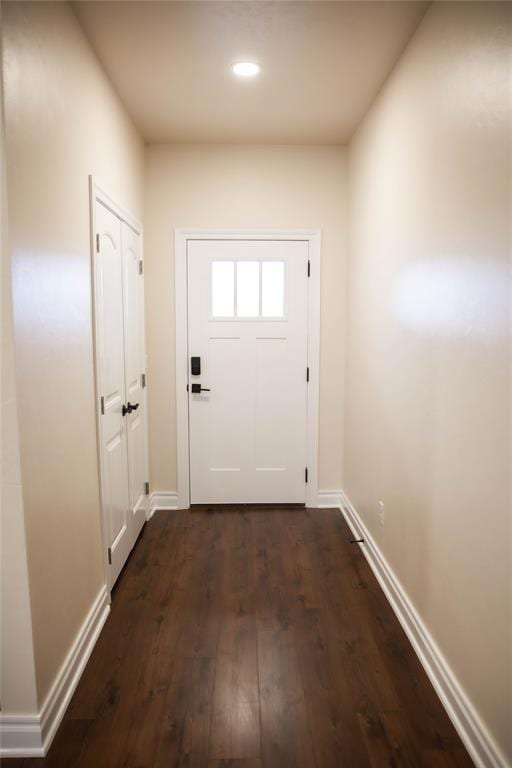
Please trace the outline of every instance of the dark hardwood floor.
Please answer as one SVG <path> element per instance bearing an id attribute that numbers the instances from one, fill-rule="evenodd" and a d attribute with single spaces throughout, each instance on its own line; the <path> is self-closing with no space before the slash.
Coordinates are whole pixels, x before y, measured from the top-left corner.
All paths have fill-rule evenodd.
<path id="1" fill-rule="evenodd" d="M 9 760 L 7 768 L 64 767 L 93 768 L 163 768 L 201 766 L 208 768 L 345 768 L 396 766 L 443 768 L 473 765 L 357 545 L 349 544 L 350 532 L 338 510 L 238 508 L 157 513 L 146 527 L 116 587 L 110 615 L 46 759 Z"/>

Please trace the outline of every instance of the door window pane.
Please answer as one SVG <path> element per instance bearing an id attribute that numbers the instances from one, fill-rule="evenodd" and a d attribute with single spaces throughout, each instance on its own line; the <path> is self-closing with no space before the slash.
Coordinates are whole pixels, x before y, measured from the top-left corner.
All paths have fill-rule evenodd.
<path id="1" fill-rule="evenodd" d="M 212 313 L 213 317 L 232 317 L 234 314 L 234 261 L 214 261 L 212 264 Z"/>
<path id="2" fill-rule="evenodd" d="M 260 267 L 259 262 L 239 261 L 237 264 L 237 316 L 242 317 L 254 317 L 259 316 L 259 308 L 260 278 L 259 273 Z"/>
<path id="3" fill-rule="evenodd" d="M 262 315 L 265 317 L 282 317 L 284 314 L 284 262 L 280 261 L 269 262 L 262 262 Z"/>

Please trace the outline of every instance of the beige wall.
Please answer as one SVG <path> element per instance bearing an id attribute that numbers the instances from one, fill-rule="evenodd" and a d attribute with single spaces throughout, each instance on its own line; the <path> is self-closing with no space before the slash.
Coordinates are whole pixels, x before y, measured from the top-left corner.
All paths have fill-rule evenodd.
<path id="1" fill-rule="evenodd" d="M 1 310 L 0 317 L 1 409 L 0 536 L 0 703 L 3 712 L 31 713 L 36 709 L 36 693 L 31 616 L 21 478 L 15 379 L 10 269 L 7 222 L 7 194 L 5 164 L 2 70 L 2 63 L 0 58 L 0 250 Z"/>
<path id="2" fill-rule="evenodd" d="M 7 256 L 7 249 L 2 248 L 2 263 L 1 362 L 2 366 L 1 387 L 1 440 L 2 444 L 0 514 L 1 539 L 0 558 L 0 700 L 3 712 L 30 713 L 36 709 L 36 693 L 32 628 L 21 476 L 16 398 L 9 260 Z M 5 209 L 2 205 L 2 236 L 5 230 Z"/>
<path id="3" fill-rule="evenodd" d="M 512 5 L 489 3 L 444 3 L 431 6 L 406 52 L 350 145 L 350 252 L 344 488 L 374 536 L 469 697 L 503 751 L 512 761 L 511 512 L 511 383 L 510 142 L 511 138 L 510 41 Z M 385 526 L 378 525 L 377 501 L 385 502 Z"/>
<path id="4" fill-rule="evenodd" d="M 339 147 L 255 146 L 248 145 L 158 145 L 148 147 L 145 208 L 146 305 L 150 410 L 149 415 L 151 486 L 153 491 L 176 491 L 176 427 L 175 400 L 173 231 L 175 227 L 244 228 L 320 228 L 322 232 L 321 392 L 319 482 L 322 489 L 341 487 L 343 406 L 345 245 L 346 241 L 345 206 L 346 186 L 344 149 Z"/>
<path id="5" fill-rule="evenodd" d="M 108 191 L 138 217 L 142 216 L 144 148 L 98 64 L 68 3 L 5 3 L 3 25 L 6 130 L 8 157 L 8 182 L 20 439 L 33 630 L 39 706 L 103 582 L 95 424 L 89 240 L 88 174 L 93 173 Z"/>

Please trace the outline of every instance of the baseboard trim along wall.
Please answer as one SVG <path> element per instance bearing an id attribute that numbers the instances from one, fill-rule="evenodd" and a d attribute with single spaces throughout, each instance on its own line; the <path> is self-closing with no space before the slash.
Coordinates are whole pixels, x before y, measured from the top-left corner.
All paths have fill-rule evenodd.
<path id="1" fill-rule="evenodd" d="M 157 492 L 151 493 L 150 498 L 148 521 L 152 517 L 155 511 L 160 510 L 176 510 L 179 508 L 178 501 L 178 497 L 176 492 L 166 491 L 159 491 Z"/>
<path id="2" fill-rule="evenodd" d="M 0 716 L 0 757 L 45 757 L 50 746 L 106 620 L 110 609 L 106 586 L 103 586 L 97 596 L 71 647 L 47 696 L 39 713 L 32 715 L 14 715 L 6 714 Z"/>
<path id="3" fill-rule="evenodd" d="M 506 768 L 507 763 L 464 691 L 413 605 L 403 587 L 345 493 L 341 490 L 319 491 L 318 498 L 318 507 L 339 507 L 355 538 L 363 538 L 365 543 L 359 545 L 415 651 L 445 709 L 477 768 Z"/>
<path id="4" fill-rule="evenodd" d="M 150 494 L 148 521 L 152 517 L 155 511 L 160 510 L 176 510 L 182 508 L 182 505 L 180 504 L 177 492 L 171 491 L 157 491 Z M 319 491 L 318 496 L 318 502 L 317 506 L 322 507 L 340 507 L 340 490 L 334 490 L 332 491 Z"/>
<path id="5" fill-rule="evenodd" d="M 338 489 L 339 490 L 318 490 L 318 501 L 317 506 L 320 508 L 341 508 L 342 491 Z"/>
<path id="6" fill-rule="evenodd" d="M 18 715 L 0 714 L 0 758 L 11 757 L 43 757 L 44 753 L 42 740 L 41 725 L 39 715 Z"/>

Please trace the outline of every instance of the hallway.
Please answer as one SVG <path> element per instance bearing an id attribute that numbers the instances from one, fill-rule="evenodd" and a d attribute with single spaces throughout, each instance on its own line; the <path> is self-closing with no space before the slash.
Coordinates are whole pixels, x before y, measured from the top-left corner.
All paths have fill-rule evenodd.
<path id="1" fill-rule="evenodd" d="M 512 768 L 512 364 L 512 88 L 512 2 L 420 0 L 164 0 L 152 2 L 0 0 L 1 367 L 0 568 L 0 760 L 13 767 L 148 768 L 191 765 L 215 768 L 448 768 Z"/>
<path id="2" fill-rule="evenodd" d="M 463 767 L 472 764 L 358 546 L 350 544 L 351 534 L 339 510 L 287 508 L 200 508 L 173 513 L 157 512 L 144 530 L 115 588 L 112 610 L 47 758 L 9 761 L 10 768 L 120 766 L 127 768 L 190 766 L 257 768 L 398 766 Z"/>

